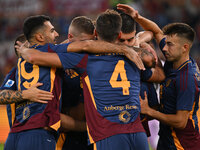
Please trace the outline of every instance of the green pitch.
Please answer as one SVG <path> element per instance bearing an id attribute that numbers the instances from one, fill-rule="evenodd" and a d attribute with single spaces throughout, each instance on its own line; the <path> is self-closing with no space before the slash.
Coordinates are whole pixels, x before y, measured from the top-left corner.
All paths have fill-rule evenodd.
<path id="1" fill-rule="evenodd" d="M 0 143 L 0 150 L 3 150 L 4 144 Z"/>

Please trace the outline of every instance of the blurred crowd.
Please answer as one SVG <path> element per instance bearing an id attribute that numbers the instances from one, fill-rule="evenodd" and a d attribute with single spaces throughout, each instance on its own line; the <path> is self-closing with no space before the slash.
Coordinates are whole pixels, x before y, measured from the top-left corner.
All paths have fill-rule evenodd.
<path id="1" fill-rule="evenodd" d="M 50 16 L 54 25 L 56 29 L 60 35 L 59 42 L 67 38 L 67 33 L 68 27 L 73 17 L 81 15 L 85 15 L 94 19 L 101 12 L 109 8 L 114 8 L 117 3 L 126 3 L 130 5 L 140 12 L 139 13 L 155 22 L 161 27 L 169 23 L 174 22 L 183 22 L 188 24 L 194 28 L 197 34 L 195 42 L 193 47 L 191 51 L 191 55 L 200 65 L 200 53 L 199 49 L 200 45 L 200 0 L 28 0 L 0 0 L 0 44 L 0 84 L 7 73 L 16 63 L 17 59 L 15 56 L 13 44 L 16 37 L 17 36 L 22 33 L 22 25 L 24 20 L 27 16 L 39 14 L 44 14 Z M 139 30 L 143 30 L 141 29 L 138 27 Z"/>

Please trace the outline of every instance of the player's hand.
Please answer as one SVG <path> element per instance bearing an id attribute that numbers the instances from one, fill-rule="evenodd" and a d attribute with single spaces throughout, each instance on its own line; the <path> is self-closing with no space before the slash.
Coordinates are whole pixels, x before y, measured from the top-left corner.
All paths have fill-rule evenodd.
<path id="1" fill-rule="evenodd" d="M 36 87 L 38 87 L 43 85 L 43 83 L 35 83 L 37 84 L 33 85 L 29 88 L 27 90 L 23 90 L 22 93 L 22 98 L 33 102 L 43 103 L 45 103 L 43 104 L 48 103 L 49 100 L 52 100 L 53 96 L 54 97 L 52 93 L 47 91 L 41 90 Z"/>
<path id="2" fill-rule="evenodd" d="M 148 114 L 149 109 L 151 109 L 148 104 L 147 94 L 145 90 L 144 94 L 145 98 L 143 99 L 142 100 L 141 96 L 139 96 L 141 108 L 141 113 L 144 114 Z"/>
<path id="3" fill-rule="evenodd" d="M 138 18 L 139 15 L 137 10 L 136 10 L 130 6 L 129 5 L 121 4 L 117 4 L 117 9 L 120 10 L 129 15 L 133 18 L 135 19 Z"/>
<path id="4" fill-rule="evenodd" d="M 23 55 L 24 53 L 27 49 L 29 45 L 29 42 L 27 41 L 23 43 L 19 41 L 17 41 L 15 47 L 18 53 L 18 54 Z"/>
<path id="5" fill-rule="evenodd" d="M 68 76 L 73 76 L 75 72 L 73 69 L 66 69 L 65 71 Z"/>
<path id="6" fill-rule="evenodd" d="M 140 57 L 136 51 L 131 48 L 127 47 L 128 49 L 125 54 L 126 57 L 130 60 L 135 63 L 137 67 L 141 70 L 145 70 L 144 64 L 143 63 Z"/>

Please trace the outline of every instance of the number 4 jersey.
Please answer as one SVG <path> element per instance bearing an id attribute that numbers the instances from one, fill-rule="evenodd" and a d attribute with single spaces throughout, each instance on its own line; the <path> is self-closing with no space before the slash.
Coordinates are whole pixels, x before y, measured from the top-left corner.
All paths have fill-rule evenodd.
<path id="1" fill-rule="evenodd" d="M 122 133 L 126 133 L 145 132 L 141 124 L 139 116 L 140 110 L 139 94 L 140 90 L 140 72 L 136 65 L 126 59 L 126 57 L 113 54 L 107 55 L 94 55 L 71 53 L 57 53 L 63 65 L 64 69 L 71 68 L 75 68 L 77 72 L 81 74 L 83 83 L 85 111 L 89 138 L 91 143 L 96 142 L 105 138 L 118 134 Z"/>
<path id="2" fill-rule="evenodd" d="M 11 132 L 17 132 L 25 130 L 37 128 L 41 128 L 47 126 L 48 126 L 57 131 L 60 126 L 60 113 L 59 115 L 60 109 L 61 87 L 61 83 L 60 72 L 56 68 L 42 67 L 28 63 L 23 58 L 19 58 L 18 60 L 16 76 L 16 85 L 18 90 L 24 90 L 29 88 L 33 85 L 39 82 L 44 84 L 42 86 L 38 87 L 38 88 L 43 90 L 52 92 L 54 96 L 52 100 L 47 103 L 49 104 L 44 104 L 32 102 L 27 100 L 20 103 L 17 103 L 15 109 L 15 118 L 14 123 L 11 129 Z M 65 49 L 66 49 L 67 45 L 68 44 L 64 44 L 61 46 L 54 45 L 50 44 L 47 44 L 43 46 L 35 46 L 34 48 L 44 52 L 53 52 L 60 48 Z"/>

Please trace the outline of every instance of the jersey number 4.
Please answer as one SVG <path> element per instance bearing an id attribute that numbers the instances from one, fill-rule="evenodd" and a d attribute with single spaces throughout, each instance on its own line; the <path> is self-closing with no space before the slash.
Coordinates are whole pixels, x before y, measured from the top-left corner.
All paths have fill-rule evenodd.
<path id="1" fill-rule="evenodd" d="M 130 81 L 128 81 L 125 68 L 125 62 L 123 60 L 119 60 L 115 67 L 114 72 L 113 72 L 109 82 L 110 82 L 110 83 L 113 89 L 114 88 L 122 88 L 123 94 L 124 95 L 129 95 L 129 93 Z M 121 81 L 116 80 L 118 79 L 118 75 L 119 77 L 120 75 Z"/>

